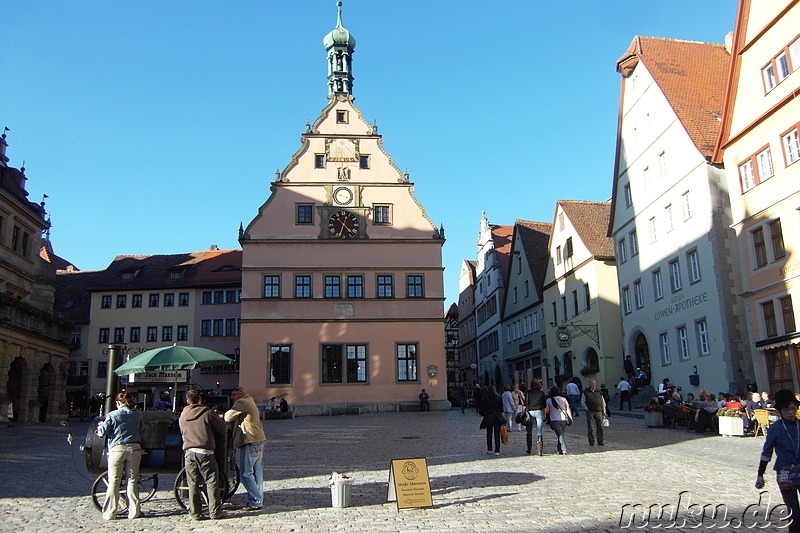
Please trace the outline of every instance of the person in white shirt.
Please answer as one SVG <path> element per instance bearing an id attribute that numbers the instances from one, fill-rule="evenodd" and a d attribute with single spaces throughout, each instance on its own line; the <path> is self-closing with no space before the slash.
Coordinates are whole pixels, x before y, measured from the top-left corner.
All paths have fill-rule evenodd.
<path id="1" fill-rule="evenodd" d="M 626 400 L 629 406 L 629 410 L 632 410 L 631 397 L 631 386 L 629 382 L 623 377 L 619 378 L 621 380 L 616 387 L 619 392 L 620 396 L 620 409 L 621 411 Z"/>
<path id="2" fill-rule="evenodd" d="M 503 410 L 505 417 L 507 430 L 512 432 L 517 403 L 515 398 L 511 391 L 511 385 L 505 385 L 502 397 Z"/>

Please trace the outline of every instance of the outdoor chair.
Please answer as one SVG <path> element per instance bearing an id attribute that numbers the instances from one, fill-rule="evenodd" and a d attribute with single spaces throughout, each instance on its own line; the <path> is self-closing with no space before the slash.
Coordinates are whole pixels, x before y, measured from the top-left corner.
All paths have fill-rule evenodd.
<path id="1" fill-rule="evenodd" d="M 755 433 L 755 436 L 758 436 L 759 430 L 763 436 L 766 436 L 766 433 L 771 423 L 769 419 L 768 411 L 765 409 L 754 409 L 753 412 L 755 419 L 755 425 L 754 429 Z"/>

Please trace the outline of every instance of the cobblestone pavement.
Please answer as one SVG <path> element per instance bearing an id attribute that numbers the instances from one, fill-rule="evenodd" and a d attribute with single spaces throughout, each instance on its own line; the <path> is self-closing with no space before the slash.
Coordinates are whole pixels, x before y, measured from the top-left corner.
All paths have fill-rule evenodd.
<path id="1" fill-rule="evenodd" d="M 0 429 L 0 531 L 57 533 L 81 531 L 160 532 L 284 531 L 387 532 L 448 531 L 463 532 L 512 531 L 633 531 L 642 526 L 645 507 L 681 503 L 680 517 L 671 531 L 690 531 L 696 520 L 682 526 L 688 497 L 695 509 L 725 503 L 733 522 L 706 517 L 700 530 L 733 531 L 746 508 L 755 509 L 761 493 L 752 486 L 763 438 L 722 437 L 661 428 L 646 429 L 642 419 L 613 415 L 603 446 L 588 446 L 584 415 L 567 431 L 568 456 L 556 455 L 554 433 L 545 427 L 545 457 L 525 455 L 525 433 L 511 432 L 509 445 L 503 446 L 499 457 L 485 455 L 485 433 L 478 429 L 480 418 L 474 411 L 375 414 L 335 417 L 315 417 L 263 422 L 269 440 L 265 460 L 265 508 L 258 512 L 239 511 L 246 502 L 242 486 L 226 505 L 231 517 L 226 520 L 193 522 L 176 504 L 171 489 L 174 476 L 160 476 L 160 488 L 154 499 L 144 504 L 145 519 L 104 522 L 90 500 L 91 477 L 87 473 L 79 446 L 84 440 L 88 423 L 71 423 L 74 444 L 68 446 L 65 428 L 49 425 Z M 434 508 L 398 511 L 395 503 L 386 502 L 390 459 L 427 457 Z M 332 509 L 327 479 L 333 470 L 355 476 L 350 508 Z M 761 512 L 780 503 L 780 495 L 770 477 Z M 672 523 L 666 513 L 659 521 L 653 510 L 646 530 Z M 625 505 L 641 504 L 623 516 L 634 519 L 628 529 L 619 526 Z M 767 519 L 751 513 L 749 520 L 765 526 Z M 772 526 L 761 531 L 783 531 Z"/>

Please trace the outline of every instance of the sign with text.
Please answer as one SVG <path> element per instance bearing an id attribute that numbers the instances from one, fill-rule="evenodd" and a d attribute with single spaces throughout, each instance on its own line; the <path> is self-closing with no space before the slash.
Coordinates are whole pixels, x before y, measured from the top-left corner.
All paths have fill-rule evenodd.
<path id="1" fill-rule="evenodd" d="M 124 383 L 127 377 L 127 383 L 138 383 L 142 384 L 163 383 L 186 382 L 188 375 L 188 370 L 175 370 L 173 371 L 157 371 L 145 372 L 123 377 L 123 381 Z"/>
<path id="2" fill-rule="evenodd" d="M 398 509 L 432 507 L 433 505 L 426 458 L 413 458 L 411 459 L 397 459 L 391 461 L 389 477 L 389 485 L 387 501 L 396 501 Z"/>

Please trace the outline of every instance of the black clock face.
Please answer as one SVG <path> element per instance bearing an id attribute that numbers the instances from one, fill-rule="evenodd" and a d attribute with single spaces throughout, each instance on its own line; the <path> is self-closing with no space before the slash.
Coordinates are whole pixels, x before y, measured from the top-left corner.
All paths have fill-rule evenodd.
<path id="1" fill-rule="evenodd" d="M 329 231 L 331 235 L 341 238 L 348 238 L 356 234 L 358 230 L 358 218 L 353 214 L 346 211 L 338 211 L 332 215 L 329 221 Z"/>

